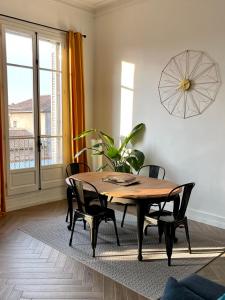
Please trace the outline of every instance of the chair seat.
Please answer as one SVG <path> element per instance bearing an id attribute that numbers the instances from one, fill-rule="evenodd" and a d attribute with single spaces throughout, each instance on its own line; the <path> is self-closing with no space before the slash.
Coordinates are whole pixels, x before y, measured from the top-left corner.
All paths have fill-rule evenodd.
<path id="1" fill-rule="evenodd" d="M 162 211 L 164 212 L 157 211 L 153 211 L 155 212 L 150 212 L 149 214 L 145 216 L 145 220 L 146 220 L 152 224 L 158 225 L 157 224 L 157 220 L 165 222 L 170 223 L 175 221 L 175 219 L 172 212 L 168 211 Z"/>
<path id="2" fill-rule="evenodd" d="M 173 215 L 168 215 L 166 216 L 162 216 L 159 218 L 159 222 L 160 221 L 168 223 L 174 223 L 176 221 Z"/>
<path id="3" fill-rule="evenodd" d="M 148 213 L 147 217 L 148 216 L 152 218 L 158 218 L 159 214 L 161 216 L 169 216 L 174 214 L 170 211 L 167 211 L 165 210 L 161 212 L 159 211 L 155 211 Z"/>
<path id="4" fill-rule="evenodd" d="M 93 204 L 94 205 L 91 205 L 87 208 L 86 213 L 91 216 L 95 217 L 96 216 L 105 216 L 113 214 L 114 211 L 111 209 L 97 205 Z"/>

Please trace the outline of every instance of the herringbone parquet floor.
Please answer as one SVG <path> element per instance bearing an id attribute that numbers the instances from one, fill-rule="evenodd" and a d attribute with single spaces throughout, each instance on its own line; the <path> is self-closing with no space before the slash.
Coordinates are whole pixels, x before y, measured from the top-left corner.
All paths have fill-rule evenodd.
<path id="1" fill-rule="evenodd" d="M 146 299 L 123 286 L 89 268 L 69 257 L 16 229 L 27 222 L 43 220 L 66 214 L 66 203 L 62 201 L 53 203 L 42 205 L 8 213 L 6 216 L 0 219 L 0 300 L 14 300 L 18 299 L 23 300 L 34 299 L 38 300 L 57 299 L 66 300 L 64 299 L 88 300 L 94 299 L 117 300 L 142 300 Z M 222 256 L 200 271 L 201 275 L 205 276 L 220 283 L 225 284 L 225 256 Z M 217 235 L 218 239 L 224 238 L 224 230 L 217 229 L 206 225 L 191 222 L 191 226 L 195 226 L 197 230 L 203 230 L 209 237 Z"/>
<path id="2" fill-rule="evenodd" d="M 0 300 L 14 300 L 18 299 L 23 300 L 34 299 L 38 300 L 57 299 L 65 300 L 66 299 L 87 300 L 91 299 L 124 300 L 129 300 L 133 299 L 144 300 L 145 298 L 136 294 L 123 286 L 87 267 L 69 257 L 16 229 L 27 222 L 37 220 L 44 220 L 61 215 L 65 215 L 66 209 L 66 203 L 62 201 L 53 203 L 25 209 L 8 213 L 6 216 L 0 219 Z"/>

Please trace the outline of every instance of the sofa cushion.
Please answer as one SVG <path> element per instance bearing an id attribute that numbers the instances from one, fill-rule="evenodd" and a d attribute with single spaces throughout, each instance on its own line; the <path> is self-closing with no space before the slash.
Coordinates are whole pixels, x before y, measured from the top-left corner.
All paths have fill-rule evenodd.
<path id="1" fill-rule="evenodd" d="M 184 286 L 178 282 L 177 281 L 177 280 L 172 277 L 170 277 L 167 282 L 166 285 L 163 296 L 162 296 L 161 300 L 202 300 L 204 299 L 194 293 Z"/>
<path id="2" fill-rule="evenodd" d="M 222 296 L 217 299 L 218 300 L 225 300 L 225 294 L 222 295 Z"/>
<path id="3" fill-rule="evenodd" d="M 202 277 L 195 274 L 192 275 L 178 282 L 193 292 L 206 300 L 215 300 L 217 299 L 225 293 L 225 286 L 220 285 L 207 279 Z"/>

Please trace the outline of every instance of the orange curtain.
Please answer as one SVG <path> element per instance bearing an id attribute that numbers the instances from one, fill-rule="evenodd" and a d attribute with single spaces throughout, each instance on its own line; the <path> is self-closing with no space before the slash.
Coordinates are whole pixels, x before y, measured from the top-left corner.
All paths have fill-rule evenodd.
<path id="1" fill-rule="evenodd" d="M 0 216 L 4 215 L 6 210 L 5 203 L 5 184 L 4 175 L 5 177 L 4 170 L 4 150 L 3 131 L 3 101 L 1 95 L 1 91 L 0 93 Z"/>
<path id="2" fill-rule="evenodd" d="M 81 33 L 69 32 L 68 36 L 69 52 L 69 83 L 70 99 L 71 121 L 72 141 L 71 145 L 72 149 L 72 161 L 74 161 L 74 155 L 86 146 L 86 142 L 85 139 L 74 140 L 72 139 L 85 130 L 85 106 L 84 83 L 83 58 L 83 49 L 82 40 L 83 38 Z M 76 160 L 78 162 L 82 162 L 87 163 L 87 155 L 85 150 Z"/>

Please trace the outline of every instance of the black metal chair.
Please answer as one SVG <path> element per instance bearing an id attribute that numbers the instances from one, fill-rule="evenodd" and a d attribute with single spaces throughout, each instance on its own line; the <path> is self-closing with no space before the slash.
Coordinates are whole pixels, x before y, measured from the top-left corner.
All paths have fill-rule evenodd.
<path id="1" fill-rule="evenodd" d="M 86 163 L 80 162 L 75 162 L 67 165 L 66 170 L 66 177 L 68 177 L 77 174 L 81 172 L 90 172 L 90 168 Z M 72 224 L 73 206 L 73 201 L 77 200 L 76 199 L 75 195 L 73 194 L 73 190 L 69 185 L 67 188 L 67 195 L 68 207 L 66 219 L 66 222 L 68 222 L 69 215 L 70 217 L 70 224 L 67 229 L 71 229 Z M 84 196 L 88 197 L 90 201 L 92 198 L 92 197 L 91 193 L 86 192 Z"/>
<path id="2" fill-rule="evenodd" d="M 66 173 L 67 177 L 68 177 L 75 174 L 82 172 L 90 172 L 90 168 L 86 163 L 80 162 L 73 162 L 75 163 L 71 163 L 67 165 L 66 169 Z"/>
<path id="3" fill-rule="evenodd" d="M 189 253 L 191 253 L 191 247 L 188 226 L 188 221 L 185 215 L 186 211 L 189 201 L 191 193 L 195 183 L 188 183 L 179 186 L 173 189 L 169 194 L 162 207 L 159 211 L 150 212 L 145 216 L 144 227 L 145 231 L 145 227 L 154 224 L 158 225 L 159 238 L 159 242 L 161 243 L 163 232 L 165 235 L 166 249 L 168 260 L 168 266 L 172 265 L 171 264 L 171 258 L 173 249 L 173 245 L 175 238 L 175 230 L 182 225 L 184 226 L 186 234 L 187 241 L 188 243 Z M 166 203 L 172 199 L 174 195 L 174 192 L 178 190 L 178 189 L 182 191 L 182 197 L 179 209 L 176 213 L 164 210 Z"/>
<path id="4" fill-rule="evenodd" d="M 77 200 L 78 205 L 78 209 L 74 210 L 73 222 L 70 240 L 69 243 L 70 247 L 72 244 L 73 237 L 76 221 L 81 218 L 82 219 L 89 224 L 91 237 L 91 243 L 93 251 L 93 257 L 95 257 L 95 250 L 97 242 L 98 229 L 101 222 L 102 221 L 107 219 L 108 221 L 111 220 L 113 221 L 118 246 L 120 245 L 119 240 L 116 223 L 116 220 L 114 210 L 108 208 L 103 205 L 99 196 L 100 196 L 95 186 L 87 182 L 71 178 L 69 180 L 72 188 Z M 92 204 L 85 199 L 84 193 L 83 184 L 88 185 L 92 190 L 95 195 L 95 199 L 100 203 L 98 204 Z"/>
<path id="5" fill-rule="evenodd" d="M 137 174 L 139 175 L 141 171 L 141 170 L 146 169 L 144 170 L 148 169 L 148 176 L 152 178 L 164 179 L 165 175 L 165 169 L 163 167 L 155 165 L 144 165 L 139 169 Z M 123 227 L 124 223 L 124 221 L 128 206 L 133 204 L 127 203 L 125 204 L 124 205 L 124 210 L 122 219 L 121 223 L 121 227 Z M 160 210 L 161 206 L 161 204 L 160 203 L 158 204 L 153 204 L 149 205 L 149 211 L 151 206 L 158 206 Z M 147 230 L 146 233 L 147 235 Z"/>
<path id="6" fill-rule="evenodd" d="M 152 178 L 164 179 L 165 177 L 165 169 L 163 167 L 156 165 L 146 165 L 142 166 L 139 170 L 138 173 L 139 175 L 141 171 L 148 169 L 148 176 Z"/>
<path id="7" fill-rule="evenodd" d="M 163 179 L 162 180 L 165 178 L 165 168 L 162 167 L 157 165 L 144 165 L 139 169 L 138 174 L 140 174 L 141 170 L 148 169 L 148 176 L 151 178 Z M 149 205 L 149 211 L 151 207 L 152 206 L 158 206 L 160 210 L 161 208 L 161 203 L 156 203 L 158 204 L 151 203 L 153 204 Z"/>

